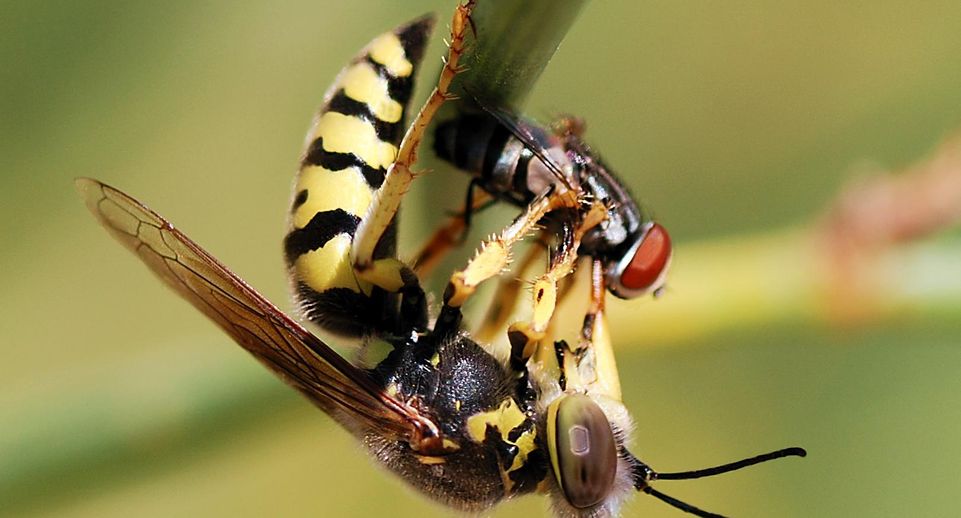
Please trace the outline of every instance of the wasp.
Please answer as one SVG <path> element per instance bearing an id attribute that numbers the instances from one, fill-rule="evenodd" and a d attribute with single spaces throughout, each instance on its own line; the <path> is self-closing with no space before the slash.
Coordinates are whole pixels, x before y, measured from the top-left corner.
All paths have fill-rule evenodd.
<path id="1" fill-rule="evenodd" d="M 79 179 L 76 184 L 91 212 L 113 236 L 142 260 L 162 281 L 209 318 L 266 367 L 352 433 L 380 463 L 426 495 L 461 511 L 480 511 L 512 496 L 535 492 L 551 493 L 557 515 L 584 517 L 615 515 L 623 499 L 635 490 L 649 493 L 680 509 L 706 516 L 711 515 L 653 489 L 654 479 L 687 479 L 716 474 L 804 451 L 794 447 L 706 470 L 676 473 L 658 473 L 630 454 L 624 445 L 630 428 L 627 410 L 611 390 L 603 391 L 560 363 L 561 375 L 532 363 L 529 378 L 535 390 L 519 390 L 516 368 L 503 362 L 461 328 L 459 306 L 448 297 L 440 316 L 431 323 L 425 292 L 412 268 L 396 258 L 396 217 L 402 196 L 412 180 L 417 146 L 436 110 L 450 97 L 450 83 L 457 73 L 473 1 L 458 7 L 452 20 L 448 56 L 434 91 L 409 126 L 404 121 L 416 71 L 433 25 L 433 17 L 421 18 L 375 38 L 336 78 L 309 130 L 295 185 L 284 249 L 293 292 L 303 318 L 335 334 L 368 344 L 379 340 L 391 346 L 389 354 L 369 368 L 341 356 L 294 318 L 288 316 L 167 220 L 136 199 L 95 179 Z M 571 200 L 562 196 L 538 196 L 519 219 L 500 234 L 502 243 L 526 232 L 529 222 Z M 454 273 L 451 283 L 476 284 L 488 273 L 483 250 L 464 269 Z"/>

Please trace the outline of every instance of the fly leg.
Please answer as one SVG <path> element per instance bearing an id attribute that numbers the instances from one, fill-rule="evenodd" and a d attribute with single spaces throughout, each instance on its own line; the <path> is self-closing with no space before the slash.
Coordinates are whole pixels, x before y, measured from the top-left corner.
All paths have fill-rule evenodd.
<path id="1" fill-rule="evenodd" d="M 492 197 L 484 192 L 479 195 L 469 195 L 464 207 L 461 211 L 449 217 L 446 223 L 438 227 L 418 253 L 413 264 L 414 272 L 423 277 L 427 277 L 440 261 L 455 247 L 462 245 L 469 230 L 471 214 L 488 206 L 495 201 Z M 475 189 L 472 181 L 470 192 Z"/>
<path id="2" fill-rule="evenodd" d="M 511 346 L 511 363 L 523 365 L 534 353 L 539 342 L 545 337 L 556 308 L 558 297 L 558 283 L 573 272 L 578 259 L 578 248 L 585 233 L 605 220 L 608 212 L 606 206 L 599 202 L 593 202 L 586 211 L 575 214 L 572 220 L 562 225 L 561 240 L 558 248 L 552 258 L 549 270 L 533 282 L 533 310 L 531 319 L 526 322 L 519 322 L 511 325 L 508 331 L 508 335 Z"/>
<path id="3" fill-rule="evenodd" d="M 461 308 L 481 283 L 504 272 L 511 260 L 511 250 L 513 246 L 535 230 L 539 221 L 548 213 L 561 209 L 576 209 L 580 204 L 578 197 L 571 190 L 558 193 L 552 189 L 531 202 L 522 214 L 498 234 L 484 241 L 475 255 L 464 268 L 455 272 L 451 277 L 444 294 L 444 304 L 434 330 L 447 334 L 455 333 L 459 328 L 461 317 Z"/>
<path id="4" fill-rule="evenodd" d="M 532 244 L 519 262 L 514 272 L 514 276 L 501 279 L 490 304 L 480 326 L 473 334 L 476 339 L 483 343 L 491 343 L 506 325 L 508 320 L 513 312 L 523 283 L 521 277 L 541 255 L 546 250 L 542 242 Z"/>

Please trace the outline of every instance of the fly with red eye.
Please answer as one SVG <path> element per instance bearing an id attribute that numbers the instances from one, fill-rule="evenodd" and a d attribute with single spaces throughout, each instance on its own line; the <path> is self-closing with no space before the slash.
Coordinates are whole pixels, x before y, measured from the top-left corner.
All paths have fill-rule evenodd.
<path id="1" fill-rule="evenodd" d="M 649 222 L 634 244 L 616 265 L 608 270 L 608 279 L 607 284 L 614 294 L 622 298 L 634 298 L 651 292 L 656 296 L 664 286 L 672 255 L 672 246 L 670 237 L 665 228 L 656 222 Z"/>
<path id="2" fill-rule="evenodd" d="M 524 207 L 551 187 L 559 191 L 574 190 L 585 200 L 600 202 L 607 210 L 604 220 L 584 233 L 577 250 L 578 255 L 600 259 L 604 265 L 606 289 L 619 298 L 630 299 L 659 292 L 664 286 L 672 255 L 671 240 L 665 228 L 645 215 L 621 179 L 610 169 L 581 137 L 585 125 L 578 119 L 568 117 L 557 121 L 550 130 L 522 119 L 507 111 L 477 103 L 479 109 L 466 109 L 464 114 L 437 125 L 434 148 L 437 156 L 474 176 L 469 189 L 467 207 L 472 206 L 473 190 L 478 187 L 497 198 Z M 548 218 L 545 223 L 556 236 L 559 218 Z M 471 215 L 469 210 L 464 212 L 466 220 Z M 569 220 L 560 219 L 562 226 Z"/>
<path id="3" fill-rule="evenodd" d="M 624 300 L 662 292 L 672 257 L 672 244 L 667 230 L 644 213 L 624 183 L 582 138 L 585 123 L 573 117 L 563 117 L 548 129 L 527 121 L 504 109 L 496 108 L 475 99 L 473 103 L 464 104 L 458 116 L 437 125 L 434 136 L 434 151 L 439 158 L 472 175 L 461 223 L 463 229 L 469 224 L 475 189 L 479 188 L 495 199 L 529 209 L 539 199 L 567 197 L 571 202 L 556 204 L 536 222 L 542 229 L 542 239 L 554 243 L 550 253 L 550 271 L 534 283 L 534 317 L 530 322 L 512 324 L 509 333 L 513 359 L 518 366 L 529 358 L 537 343 L 545 338 L 551 315 L 559 295 L 557 281 L 572 271 L 580 258 L 590 258 L 592 265 L 592 283 L 602 285 L 601 292 L 592 288 L 591 308 L 603 308 L 603 290 Z M 583 339 L 589 343 L 594 316 L 590 311 L 585 317 Z M 494 329 L 506 319 L 508 310 L 489 318 Z M 499 307 L 511 307 L 509 297 L 505 297 Z"/>
<path id="4" fill-rule="evenodd" d="M 658 290 L 670 260 L 670 240 L 662 227 L 644 218 L 626 190 L 579 139 L 581 123 L 566 119 L 566 130 L 549 133 L 488 111 L 504 153 L 480 155 L 483 170 L 515 172 L 489 179 L 490 190 L 525 207 L 515 221 L 482 244 L 467 266 L 451 275 L 438 318 L 431 323 L 427 296 L 415 271 L 395 256 L 395 220 L 401 201 L 413 178 L 417 145 L 438 107 L 451 98 L 449 86 L 458 72 L 475 1 L 469 0 L 455 9 L 445 63 L 433 92 L 405 131 L 404 114 L 434 18 L 422 17 L 375 38 L 338 74 L 312 124 L 298 173 L 284 246 L 291 286 L 303 318 L 334 334 L 389 349 L 381 359 L 365 353 L 363 365 L 340 354 L 270 302 L 162 216 L 129 195 L 93 179 L 79 179 L 76 184 L 89 209 L 99 222 L 169 287 L 215 323 L 259 361 L 357 437 L 380 463 L 430 498 L 462 511 L 479 513 L 506 499 L 534 491 L 551 493 L 558 517 L 592 518 L 616 515 L 623 499 L 638 489 L 691 514 L 714 516 L 653 489 L 654 479 L 697 479 L 804 451 L 792 448 L 709 469 L 676 473 L 657 473 L 630 454 L 625 445 L 632 424 L 622 398 L 603 308 L 604 288 L 626 298 Z M 510 261 L 510 247 L 538 228 L 555 243 L 549 271 L 534 282 L 535 316 L 528 326 L 510 326 L 511 362 L 489 340 L 473 339 L 461 321 L 461 307 L 481 282 L 501 275 Z M 557 298 L 557 282 L 570 275 L 579 256 L 591 258 L 591 302 L 578 342 L 542 340 Z M 502 332 L 500 323 L 485 321 L 484 325 Z M 535 358 L 526 343 L 541 346 Z"/>

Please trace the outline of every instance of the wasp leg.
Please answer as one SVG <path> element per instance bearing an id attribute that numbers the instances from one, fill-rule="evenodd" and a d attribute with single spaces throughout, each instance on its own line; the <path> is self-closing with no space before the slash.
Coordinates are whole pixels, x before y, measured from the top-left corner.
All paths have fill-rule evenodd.
<path id="1" fill-rule="evenodd" d="M 606 207 L 603 203 L 595 201 L 585 213 L 577 215 L 574 222 L 565 223 L 562 228 L 561 243 L 548 271 L 533 283 L 533 314 L 530 321 L 512 324 L 507 332 L 512 349 L 512 358 L 516 355 L 525 362 L 534 352 L 537 345 L 545 336 L 557 305 L 558 282 L 571 274 L 576 266 L 579 245 L 585 233 L 605 220 L 608 212 Z"/>
<path id="2" fill-rule="evenodd" d="M 439 263 L 454 247 L 462 245 L 469 230 L 469 215 L 488 206 L 495 201 L 493 197 L 481 191 L 480 196 L 469 196 L 468 200 L 463 209 L 449 218 L 447 222 L 437 228 L 417 255 L 413 264 L 414 272 L 423 277 L 428 277 L 432 271 Z M 473 181 L 471 189 L 473 190 Z"/>
<path id="3" fill-rule="evenodd" d="M 529 269 L 545 250 L 545 244 L 541 241 L 534 243 L 525 253 L 514 272 L 514 276 L 504 278 L 500 281 L 480 326 L 472 335 L 482 343 L 490 343 L 495 339 L 497 334 L 502 332 L 514 310 L 518 296 L 523 283 L 521 278 L 524 272 Z"/>
<path id="4" fill-rule="evenodd" d="M 497 235 L 485 240 L 475 255 L 462 270 L 456 271 L 451 277 L 444 294 L 444 304 L 434 329 L 446 333 L 456 332 L 460 323 L 462 306 L 476 290 L 479 284 L 502 273 L 510 263 L 510 252 L 512 247 L 537 228 L 537 223 L 548 213 L 561 209 L 576 209 L 581 202 L 573 191 L 556 192 L 552 189 L 531 202 L 523 213 Z"/>
<path id="5" fill-rule="evenodd" d="M 442 104 L 453 97 L 450 91 L 451 82 L 462 69 L 457 65 L 463 52 L 467 28 L 470 24 L 469 17 L 474 4 L 472 0 L 457 8 L 451 23 L 451 35 L 447 57 L 438 82 L 430 96 L 408 129 L 401 143 L 394 161 L 388 169 L 384 182 L 374 194 L 366 216 L 359 224 L 352 246 L 352 261 L 355 272 L 358 277 L 390 292 L 395 292 L 408 285 L 397 283 L 402 280 L 401 270 L 411 271 L 402 262 L 394 258 L 374 259 L 375 249 L 397 214 L 401 200 L 413 181 L 414 175 L 411 169 L 417 158 L 417 150 L 427 127 Z"/>

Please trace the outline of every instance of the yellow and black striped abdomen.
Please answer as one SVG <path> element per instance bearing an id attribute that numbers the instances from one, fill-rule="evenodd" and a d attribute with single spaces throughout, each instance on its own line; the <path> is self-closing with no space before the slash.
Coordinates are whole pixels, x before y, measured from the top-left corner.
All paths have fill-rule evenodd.
<path id="1" fill-rule="evenodd" d="M 413 90 L 414 78 L 433 24 L 433 17 L 425 17 L 376 38 L 341 72 L 326 94 L 324 104 L 315 118 L 306 139 L 306 147 L 296 181 L 288 235 L 285 240 L 285 254 L 299 304 L 306 317 L 331 331 L 348 335 L 361 335 L 373 329 L 381 329 L 391 320 L 391 297 L 355 277 L 350 258 L 351 243 L 359 223 L 366 213 L 373 194 L 382 184 L 406 129 L 404 115 Z M 394 232 L 388 232 L 377 246 L 377 259 L 395 254 Z"/>

